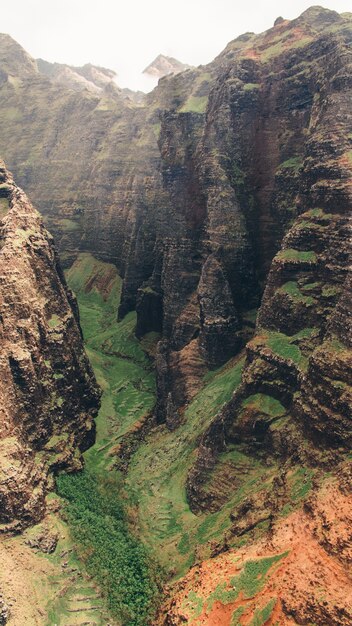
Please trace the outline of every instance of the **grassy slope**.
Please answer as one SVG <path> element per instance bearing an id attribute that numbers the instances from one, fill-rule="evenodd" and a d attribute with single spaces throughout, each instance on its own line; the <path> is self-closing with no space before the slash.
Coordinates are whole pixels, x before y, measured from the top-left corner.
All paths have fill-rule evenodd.
<path id="1" fill-rule="evenodd" d="M 168 577 L 183 575 L 194 561 L 196 553 L 209 554 L 211 540 L 219 540 L 230 525 L 229 513 L 244 498 L 254 491 L 258 476 L 270 478 L 267 467 L 246 457 L 240 450 L 234 449 L 226 458 L 223 466 L 224 472 L 228 471 L 228 463 L 246 468 L 240 487 L 222 510 L 211 514 L 193 515 L 186 500 L 185 483 L 188 470 L 194 460 L 199 437 L 222 405 L 229 400 L 240 379 L 243 362 L 231 362 L 216 372 L 206 375 L 204 387 L 187 409 L 184 422 L 176 431 L 170 432 L 164 427 L 158 427 L 151 432 L 132 458 L 125 484 L 124 493 L 130 516 L 142 538 Z M 107 281 L 103 279 L 111 269 L 109 265 L 96 261 L 90 254 L 82 254 L 68 273 L 68 282 L 78 297 L 83 331 L 87 350 L 99 382 L 104 391 L 98 422 L 97 444 L 85 454 L 88 469 L 99 472 L 102 480 L 106 469 L 111 468 L 114 460 L 108 455 L 124 434 L 131 430 L 152 407 L 154 402 L 154 379 L 150 364 L 134 336 L 135 314 L 131 313 L 118 325 L 115 319 L 121 284 L 116 274 L 109 287 L 110 295 L 105 301 L 99 292 Z"/>
<path id="2" fill-rule="evenodd" d="M 276 466 L 246 456 L 236 445 L 221 456 L 212 480 L 215 490 L 224 479 L 224 488 L 233 495 L 218 512 L 208 514 L 193 515 L 186 500 L 185 484 L 187 473 L 194 460 L 199 438 L 219 409 L 229 399 L 240 380 L 243 361 L 231 361 L 218 371 L 207 374 L 204 387 L 186 410 L 184 422 L 176 431 L 170 432 L 163 425 L 151 430 L 132 458 L 125 478 L 114 467 L 116 446 L 125 434 L 134 430 L 152 408 L 155 400 L 155 384 L 152 366 L 134 335 L 135 313 L 130 313 L 122 323 L 116 323 L 115 318 L 122 284 L 113 266 L 98 261 L 88 254 L 82 254 L 67 274 L 69 284 L 77 295 L 86 347 L 98 380 L 103 390 L 102 405 L 97 422 L 97 442 L 85 455 L 87 471 L 95 478 L 98 492 L 109 483 L 109 497 L 116 503 L 123 501 L 131 524 L 168 579 L 181 577 L 197 559 L 209 557 L 213 542 L 218 543 L 231 525 L 230 513 L 239 507 L 246 497 L 255 495 L 259 482 L 262 488 L 270 490 L 271 483 L 277 470 Z M 237 489 L 225 482 L 238 472 Z M 78 552 L 84 554 L 77 535 L 72 525 L 73 536 L 77 536 Z M 234 539 L 236 545 L 246 542 L 244 538 Z M 256 533 L 264 530 L 259 523 Z"/>
<path id="3" fill-rule="evenodd" d="M 121 291 L 121 280 L 113 266 L 98 261 L 89 254 L 82 254 L 67 273 L 67 280 L 77 297 L 79 304 L 81 323 L 87 352 L 99 384 L 103 390 L 102 403 L 97 422 L 97 440 L 95 446 L 86 453 L 85 458 L 89 468 L 106 469 L 114 463 L 108 452 L 120 438 L 134 427 L 136 423 L 152 409 L 155 399 L 155 378 L 151 364 L 134 336 L 134 330 L 136 319 L 135 313 L 131 313 L 120 323 L 116 324 L 116 314 Z M 105 291 L 105 298 L 100 294 Z"/>

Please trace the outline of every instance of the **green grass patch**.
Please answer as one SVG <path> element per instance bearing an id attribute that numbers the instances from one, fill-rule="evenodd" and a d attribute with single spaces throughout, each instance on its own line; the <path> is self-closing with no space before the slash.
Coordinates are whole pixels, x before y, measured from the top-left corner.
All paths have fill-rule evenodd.
<path id="1" fill-rule="evenodd" d="M 76 221 L 66 218 L 59 220 L 59 224 L 60 226 L 64 231 L 71 232 L 80 230 L 81 228 L 80 224 Z"/>
<path id="2" fill-rule="evenodd" d="M 301 360 L 302 356 L 300 348 L 292 343 L 292 337 L 276 332 L 270 332 L 267 343 L 271 350 L 276 354 L 281 357 L 285 359 L 289 359 L 293 361 L 297 364 L 299 364 Z"/>
<path id="3" fill-rule="evenodd" d="M 306 296 L 302 294 L 297 282 L 293 281 L 288 281 L 280 287 L 278 291 L 283 293 L 287 293 L 290 297 L 297 301 L 301 301 L 304 305 L 310 306 L 314 304 L 314 298 L 310 296 Z"/>
<path id="4" fill-rule="evenodd" d="M 307 262 L 311 263 L 316 262 L 316 254 L 312 251 L 299 251 L 291 248 L 282 250 L 277 254 L 276 258 L 280 260 L 287 261 L 303 262 Z"/>
<path id="5" fill-rule="evenodd" d="M 192 112 L 197 113 L 205 113 L 208 101 L 208 96 L 190 96 L 179 110 L 180 113 Z"/>
<path id="6" fill-rule="evenodd" d="M 197 595 L 194 591 L 190 591 L 190 592 L 187 598 L 183 603 L 182 608 L 187 611 L 188 614 L 191 619 L 197 619 L 201 614 L 203 609 L 204 603 L 204 599 L 200 596 Z"/>
<path id="7" fill-rule="evenodd" d="M 8 198 L 1 198 L 0 196 L 0 219 L 4 218 L 8 212 L 9 208 L 9 202 Z"/>
<path id="8" fill-rule="evenodd" d="M 334 297 L 339 295 L 341 288 L 337 286 L 333 285 L 324 285 L 321 292 L 323 297 Z"/>
<path id="9" fill-rule="evenodd" d="M 207 599 L 206 604 L 207 610 L 211 610 L 216 602 L 226 605 L 233 603 L 241 595 L 246 600 L 250 599 L 257 595 L 263 588 L 268 581 L 268 574 L 272 568 L 288 555 L 288 551 L 281 554 L 246 562 L 241 572 L 236 576 L 231 578 L 229 582 L 220 583 Z M 256 622 L 250 622 L 259 626 L 263 623 L 258 621 L 260 617 L 271 613 L 276 601 L 274 600 L 269 603 L 262 611 L 255 616 Z M 242 613 L 238 612 L 232 616 L 234 624 L 237 621 Z M 191 600 L 189 593 L 188 600 Z"/>
<path id="10" fill-rule="evenodd" d="M 240 618 L 243 614 L 245 610 L 245 607 L 241 606 L 234 611 L 231 617 L 231 621 L 230 626 L 241 626 Z"/>
<path id="11" fill-rule="evenodd" d="M 297 469 L 294 473 L 290 479 L 290 498 L 291 502 L 299 501 L 306 497 L 311 490 L 313 485 L 312 481 L 315 471 L 308 468 L 303 467 Z"/>
<path id="12" fill-rule="evenodd" d="M 247 83 L 243 85 L 243 91 L 251 91 L 256 90 L 260 88 L 260 84 L 258 83 Z"/>
<path id="13" fill-rule="evenodd" d="M 312 282 L 314 283 L 308 283 L 300 287 L 301 290 L 308 291 L 319 288 L 321 284 L 322 283 L 316 282 Z"/>
<path id="14" fill-rule="evenodd" d="M 278 598 L 272 598 L 264 608 L 256 610 L 253 618 L 249 626 L 262 626 L 268 621 L 272 614 Z"/>
<path id="15" fill-rule="evenodd" d="M 60 325 L 62 321 L 58 315 L 55 314 L 54 313 L 48 321 L 48 324 L 50 328 L 55 328 L 59 325 Z"/>
<path id="16" fill-rule="evenodd" d="M 302 158 L 299 156 L 289 158 L 280 164 L 279 169 L 292 169 L 297 172 L 301 169 L 302 165 Z"/>

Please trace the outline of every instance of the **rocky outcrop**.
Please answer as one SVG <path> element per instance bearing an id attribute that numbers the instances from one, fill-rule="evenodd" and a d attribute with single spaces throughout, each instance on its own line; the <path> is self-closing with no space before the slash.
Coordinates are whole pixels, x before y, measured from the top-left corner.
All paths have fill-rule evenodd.
<path id="1" fill-rule="evenodd" d="M 41 218 L 1 163 L 0 170 L 0 192 L 1 210 L 0 233 L 0 295 L 1 303 L 0 336 L 1 346 L 0 373 L 0 531 L 17 531 L 30 523 L 37 521 L 43 516 L 45 494 L 50 485 L 49 474 L 60 469 L 79 469 L 82 465 L 81 453 L 94 443 L 95 433 L 94 419 L 99 405 L 99 395 L 94 376 L 84 350 L 80 330 L 76 301 L 67 286 L 53 246 L 52 238 L 43 226 Z"/>
<path id="2" fill-rule="evenodd" d="M 8 621 L 9 613 L 9 611 L 4 601 L 3 600 L 1 593 L 0 594 L 0 622 L 1 626 L 5 626 Z"/>
<path id="3" fill-rule="evenodd" d="M 289 459 L 324 464 L 324 450 L 331 449 L 342 451 L 350 446 L 352 431 L 350 417 L 352 413 L 351 377 L 352 367 L 350 328 L 351 307 L 351 256 L 352 162 L 350 158 L 352 121 L 350 101 L 352 58 L 348 48 L 330 39 L 319 45 L 324 53 L 324 78 L 312 105 L 310 126 L 305 143 L 305 152 L 299 178 L 299 187 L 295 211 L 300 214 L 284 238 L 281 249 L 273 260 L 258 317 L 255 336 L 247 345 L 247 359 L 241 386 L 210 428 L 201 445 L 197 462 L 189 475 L 188 492 L 195 511 L 208 506 L 212 496 L 203 487 L 217 462 L 217 454 L 231 442 L 244 442 L 254 452 L 260 448 L 276 456 L 283 463 Z M 338 44 L 339 54 L 332 54 Z"/>
<path id="4" fill-rule="evenodd" d="M 341 467 L 339 473 L 307 499 L 302 508 L 282 519 L 278 518 L 264 537 L 234 550 L 228 550 L 196 565 L 174 586 L 173 595 L 161 611 L 157 624 L 168 626 L 178 626 L 185 623 L 194 626 L 200 623 L 205 625 L 240 623 L 247 626 L 254 623 L 279 624 L 283 626 L 312 623 L 322 626 L 348 626 L 352 619 L 350 560 L 351 490 L 345 486 L 351 471 L 350 463 Z"/>

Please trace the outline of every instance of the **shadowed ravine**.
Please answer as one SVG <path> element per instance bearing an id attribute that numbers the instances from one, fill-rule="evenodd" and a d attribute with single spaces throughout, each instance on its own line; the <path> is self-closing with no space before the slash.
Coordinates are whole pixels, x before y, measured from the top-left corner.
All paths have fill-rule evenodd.
<path id="1" fill-rule="evenodd" d="M 230 512 L 258 490 L 258 479 L 263 489 L 269 489 L 277 471 L 277 465 L 264 459 L 248 457 L 240 446 L 233 446 L 222 454 L 214 476 L 210 476 L 208 488 L 212 492 L 212 481 L 219 501 L 213 512 L 195 515 L 191 512 L 186 495 L 187 474 L 192 464 L 197 444 L 209 421 L 230 398 L 240 379 L 244 358 L 230 360 L 224 367 L 205 376 L 204 387 L 186 410 L 187 420 L 174 432 L 152 423 L 151 410 L 155 401 L 153 365 L 134 336 L 135 314 L 131 313 L 120 323 L 115 322 L 121 282 L 113 266 L 98 261 L 88 254 L 82 254 L 67 273 L 68 282 L 78 297 L 81 323 L 87 351 L 103 393 L 102 404 L 97 420 L 97 441 L 85 454 L 86 467 L 82 474 L 61 475 L 57 481 L 59 494 L 69 500 L 66 516 L 77 551 L 95 581 L 102 588 L 106 606 L 116 618 L 127 624 L 146 624 L 148 612 L 152 613 L 158 598 L 156 571 L 160 580 L 176 579 L 185 574 L 193 563 L 211 556 L 231 526 Z M 293 508 L 310 490 L 313 471 L 301 468 L 291 474 L 290 486 Z M 260 537 L 268 527 L 270 521 L 265 517 L 253 526 L 252 538 Z M 273 400 L 265 408 L 278 418 L 284 413 L 283 406 Z M 144 338 L 144 347 L 151 355 L 157 334 Z M 235 471 L 238 489 L 229 492 L 229 484 L 233 479 Z M 232 546 L 240 546 L 244 539 L 233 537 Z M 138 449 L 134 452 L 134 439 L 138 440 Z"/>

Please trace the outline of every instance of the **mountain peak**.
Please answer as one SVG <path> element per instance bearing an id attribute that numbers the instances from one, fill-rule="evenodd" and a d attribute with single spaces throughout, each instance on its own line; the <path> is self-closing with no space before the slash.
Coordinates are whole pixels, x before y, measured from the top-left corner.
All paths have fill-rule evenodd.
<path id="1" fill-rule="evenodd" d="M 35 61 L 10 35 L 6 34 L 0 33 L 0 64 L 1 70 L 13 76 L 23 77 L 37 72 L 37 69 Z"/>
<path id="2" fill-rule="evenodd" d="M 183 63 L 172 57 L 166 56 L 160 53 L 143 71 L 144 74 L 155 77 L 160 78 L 166 75 L 178 73 L 187 69 L 191 68 L 192 66 Z"/>

